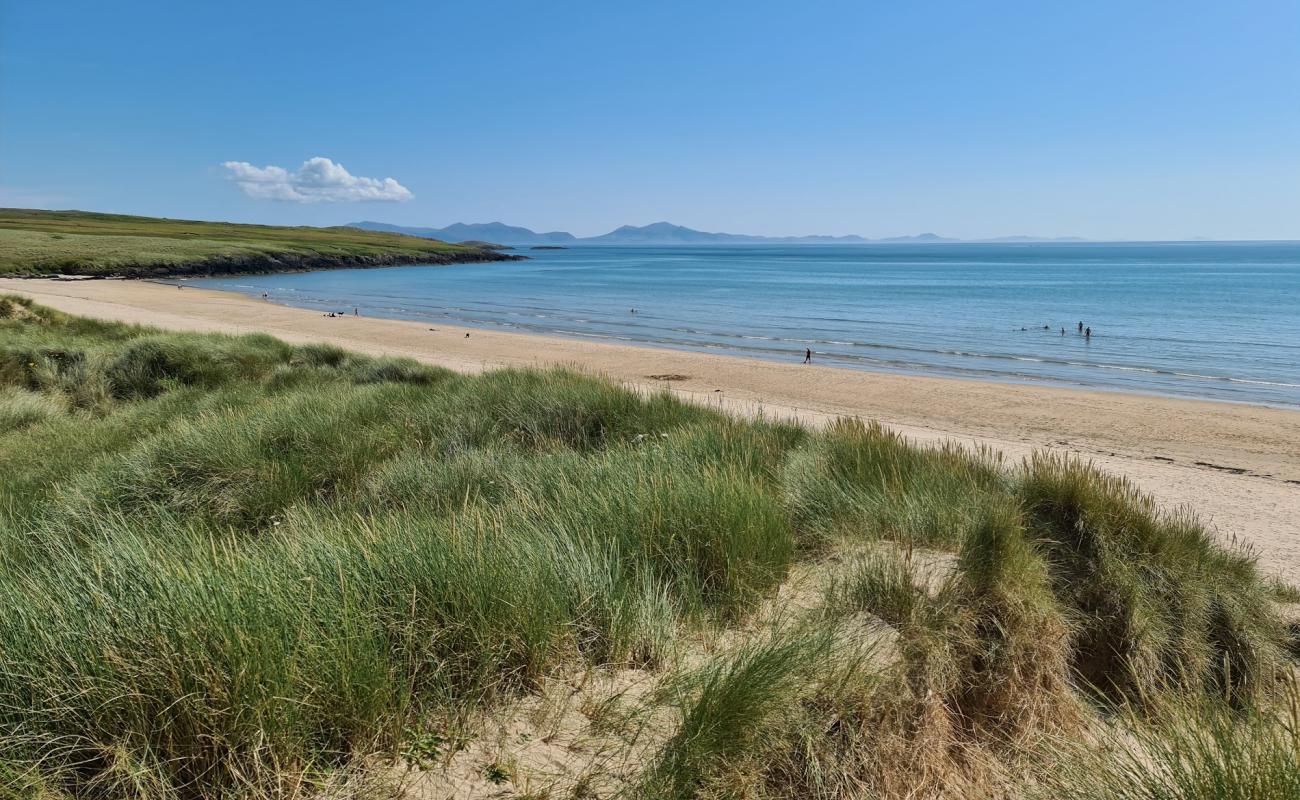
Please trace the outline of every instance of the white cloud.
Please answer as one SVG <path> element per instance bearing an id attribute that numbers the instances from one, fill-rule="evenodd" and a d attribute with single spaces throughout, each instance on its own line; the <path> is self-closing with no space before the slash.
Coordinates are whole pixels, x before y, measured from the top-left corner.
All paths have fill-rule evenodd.
<path id="1" fill-rule="evenodd" d="M 227 161 L 221 165 L 229 171 L 229 176 L 247 196 L 259 199 L 304 203 L 327 202 L 362 202 L 373 201 L 400 202 L 412 199 L 413 194 L 393 178 L 378 179 L 351 175 L 343 166 L 323 157 L 307 159 L 295 173 L 278 166 L 257 167 L 247 162 Z"/>

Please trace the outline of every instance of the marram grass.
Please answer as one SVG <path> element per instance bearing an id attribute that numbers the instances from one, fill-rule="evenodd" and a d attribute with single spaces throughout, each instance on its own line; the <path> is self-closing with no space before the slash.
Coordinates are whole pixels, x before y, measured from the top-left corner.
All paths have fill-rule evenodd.
<path id="1" fill-rule="evenodd" d="M 1276 708 L 1287 667 L 1274 587 L 1245 555 L 1221 547 L 1191 517 L 1164 515 L 1135 489 L 1074 462 L 1041 458 L 1017 467 L 986 453 L 915 446 L 879 427 L 846 420 L 822 431 L 733 419 L 659 395 L 644 397 L 576 372 L 509 370 L 468 377 L 406 361 L 371 359 L 326 346 L 293 346 L 268 337 L 177 334 L 71 318 L 10 297 L 0 303 L 0 797 L 98 798 L 341 797 L 384 776 L 374 765 L 408 750 L 425 721 L 490 711 L 571 670 L 648 670 L 664 688 L 651 696 L 672 724 L 624 797 L 885 797 L 989 790 L 1029 795 L 1047 784 L 1028 755 L 1047 741 L 1086 741 L 1081 732 L 1117 709 L 1133 714 L 1145 771 L 1113 759 L 1111 771 L 1058 769 L 1061 796 L 1205 797 L 1183 786 L 1230 786 L 1225 796 L 1273 797 L 1295 777 L 1278 755 L 1294 742 Z M 832 574 L 810 608 L 771 616 L 774 599 L 794 574 Z M 1201 772 L 1168 759 L 1191 746 L 1217 759 Z M 1171 697 L 1196 705 L 1182 728 L 1163 722 Z M 912 555 L 925 549 L 947 572 L 926 575 Z M 1270 774 L 1265 784 L 1230 765 L 1239 757 Z"/>

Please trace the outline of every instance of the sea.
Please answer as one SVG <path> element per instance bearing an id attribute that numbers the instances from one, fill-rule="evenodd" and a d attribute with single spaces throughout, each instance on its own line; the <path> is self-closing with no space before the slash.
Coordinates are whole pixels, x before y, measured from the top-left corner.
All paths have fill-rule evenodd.
<path id="1" fill-rule="evenodd" d="M 192 284 L 268 298 L 289 306 L 444 324 L 734 355 L 798 364 L 810 348 L 816 364 L 853 369 L 1088 388 L 1300 408 L 1300 242 L 1226 243 L 1051 243 L 1000 244 L 580 246 L 559 250 L 516 249 L 527 261 L 347 270 L 205 279 Z"/>

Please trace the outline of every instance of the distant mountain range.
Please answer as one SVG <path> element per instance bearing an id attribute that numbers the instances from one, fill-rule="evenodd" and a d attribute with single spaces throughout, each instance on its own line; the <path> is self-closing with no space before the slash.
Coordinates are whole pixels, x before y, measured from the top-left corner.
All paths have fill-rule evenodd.
<path id="1" fill-rule="evenodd" d="M 567 244 L 579 241 L 572 234 L 565 232 L 553 232 L 539 233 L 526 228 L 507 225 L 499 222 L 470 224 L 456 223 L 442 228 L 407 227 L 375 222 L 366 221 L 353 223 L 348 226 L 367 230 L 392 232 L 455 243 L 466 241 L 483 241 L 506 245 Z"/>
<path id="2" fill-rule="evenodd" d="M 625 225 L 603 235 L 580 238 L 561 231 L 539 233 L 523 227 L 507 225 L 499 222 L 470 224 L 456 223 L 443 228 L 408 227 L 368 221 L 351 223 L 350 227 L 376 231 L 385 231 L 452 242 L 478 241 L 507 245 L 545 245 L 624 244 L 632 245 L 677 244 L 781 243 L 798 244 L 911 243 L 939 243 L 965 241 L 941 236 L 932 233 L 875 239 L 854 235 L 837 236 L 821 235 L 778 237 L 700 231 L 666 222 L 658 222 L 643 226 Z M 1083 241 L 1075 237 L 1041 238 L 1025 236 L 1015 236 L 977 241 L 1008 242 Z"/>
<path id="3" fill-rule="evenodd" d="M 623 226 L 603 235 L 588 238 L 581 241 L 597 244 L 676 244 L 757 243 L 860 243 L 869 241 L 859 236 L 822 236 L 778 237 L 708 232 L 704 232 L 665 222 L 658 222 L 643 226 Z"/>

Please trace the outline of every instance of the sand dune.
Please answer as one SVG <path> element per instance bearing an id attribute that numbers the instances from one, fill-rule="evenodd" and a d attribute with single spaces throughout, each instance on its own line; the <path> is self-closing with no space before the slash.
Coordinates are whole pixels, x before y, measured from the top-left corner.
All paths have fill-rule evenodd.
<path id="1" fill-rule="evenodd" d="M 1265 568 L 1300 584 L 1300 412 L 1237 404 L 867 372 L 800 364 L 801 353 L 787 363 L 361 317 L 330 318 L 233 294 L 134 281 L 61 281 L 0 279 L 0 292 L 24 294 L 41 303 L 70 313 L 171 329 L 236 333 L 263 331 L 293 342 L 321 341 L 368 353 L 405 356 L 467 372 L 502 366 L 575 365 L 636 387 L 667 387 L 689 399 L 739 413 L 795 418 L 815 425 L 843 414 L 875 418 L 921 441 L 949 439 L 995 447 L 1016 460 L 1039 448 L 1074 453 L 1135 481 L 1167 506 L 1193 506 L 1223 537 L 1234 537 L 1256 549 Z"/>

